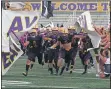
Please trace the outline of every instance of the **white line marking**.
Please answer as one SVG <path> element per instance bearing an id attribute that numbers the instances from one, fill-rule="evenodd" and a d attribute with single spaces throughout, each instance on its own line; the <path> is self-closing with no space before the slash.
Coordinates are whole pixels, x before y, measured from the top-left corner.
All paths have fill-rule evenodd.
<path id="1" fill-rule="evenodd" d="M 5 88 L 5 86 L 2 86 L 2 88 Z"/>
<path id="2" fill-rule="evenodd" d="M 52 89 L 57 88 L 66 89 L 67 88 L 69 89 L 72 88 L 70 89 L 75 88 L 79 88 L 77 87 L 70 87 L 58 86 L 43 86 L 31 85 L 30 86 L 24 85 L 14 85 L 17 86 L 25 86 L 33 88 L 45 88 L 43 89 L 48 88 L 54 88 Z"/>
<path id="3" fill-rule="evenodd" d="M 72 72 L 77 73 L 81 73 L 82 75 L 83 71 L 76 71 L 78 70 Z M 95 73 L 93 72 L 87 72 L 90 73 Z M 68 72 L 70 71 L 65 71 Z"/>
<path id="4" fill-rule="evenodd" d="M 69 88 L 67 89 L 72 88 L 79 88 L 77 87 L 70 87 L 58 86 L 29 86 L 35 88 L 35 87 L 38 88 L 59 88 L 63 89 L 64 87 L 64 89 Z"/>
<path id="5" fill-rule="evenodd" d="M 111 80 L 109 79 L 105 79 L 97 78 L 93 78 L 81 77 L 73 77 L 61 76 L 46 76 L 46 78 L 56 78 L 54 77 L 58 78 L 62 78 L 60 79 L 64 78 L 68 78 L 71 79 L 69 78 L 73 79 L 72 78 L 85 79 L 90 79 L 103 80 Z M 41 77 L 37 77 L 41 79 L 44 80 L 44 76 L 40 76 Z M 36 75 L 28 75 L 29 77 L 32 76 L 38 76 Z M 43 77 L 43 79 L 41 78 Z M 82 76 L 82 75 L 81 74 L 81 76 Z M 84 75 L 83 74 L 83 76 L 84 76 Z"/>
<path id="6" fill-rule="evenodd" d="M 13 85 L 20 84 L 22 85 L 27 84 L 31 84 L 31 82 L 19 81 L 14 81 L 6 80 L 2 80 L 2 84 L 5 85 L 11 85 L 15 84 Z"/>

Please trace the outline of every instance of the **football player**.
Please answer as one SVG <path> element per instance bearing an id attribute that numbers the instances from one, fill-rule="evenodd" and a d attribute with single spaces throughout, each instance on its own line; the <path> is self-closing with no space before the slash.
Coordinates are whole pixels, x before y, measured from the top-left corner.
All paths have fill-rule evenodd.
<path id="1" fill-rule="evenodd" d="M 26 72 L 21 73 L 25 76 L 29 75 L 28 74 L 29 67 L 31 66 L 31 68 L 32 68 L 35 61 L 35 58 L 38 57 L 38 63 L 42 65 L 43 65 L 42 59 L 42 55 L 41 51 L 42 47 L 42 36 L 40 36 L 35 28 L 33 28 L 30 32 L 30 36 L 28 37 L 26 43 L 25 41 L 24 46 L 27 46 L 28 53 L 27 51 L 28 60 L 26 62 Z M 32 65 L 31 63 L 32 61 Z"/>
<path id="2" fill-rule="evenodd" d="M 68 33 L 68 29 L 64 29 L 62 26 L 60 30 L 59 28 L 59 30 L 61 33 L 58 38 L 57 42 L 52 46 L 50 47 L 53 49 L 59 45 L 60 45 L 61 48 L 60 49 L 59 58 L 62 58 L 58 60 L 58 63 L 62 61 L 61 60 L 65 59 L 63 60 L 65 61 L 61 69 L 60 75 L 62 75 L 65 68 L 68 63 L 70 63 L 71 60 L 73 60 L 74 56 L 73 52 L 74 54 L 73 50 L 74 51 L 71 45 L 72 40 L 73 36 Z M 80 38 L 84 36 L 75 36 L 77 35 L 74 36 L 75 38 L 78 37 Z"/>
<path id="3" fill-rule="evenodd" d="M 84 38 L 80 39 L 81 45 L 80 44 L 79 56 L 81 60 L 83 65 L 84 65 L 84 72 L 81 74 L 83 74 L 87 73 L 88 65 L 90 61 L 91 55 L 89 51 L 87 51 L 87 39 L 86 41 L 87 37 L 87 36 Z"/>

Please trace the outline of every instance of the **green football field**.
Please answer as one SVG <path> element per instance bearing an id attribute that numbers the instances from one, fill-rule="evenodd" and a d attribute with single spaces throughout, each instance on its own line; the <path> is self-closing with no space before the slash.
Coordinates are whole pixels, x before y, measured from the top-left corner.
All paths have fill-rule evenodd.
<path id="1" fill-rule="evenodd" d="M 88 73 L 84 75 L 81 75 L 81 74 L 83 71 L 83 67 L 79 58 L 78 56 L 76 60 L 75 71 L 74 69 L 73 74 L 68 74 L 70 73 L 65 71 L 63 75 L 62 76 L 50 75 L 50 73 L 48 71 L 47 65 L 46 63 L 43 67 L 36 62 L 32 70 L 29 70 L 29 75 L 26 77 L 22 75 L 22 71 L 23 73 L 25 70 L 25 66 L 27 57 L 26 56 L 24 57 L 20 57 L 11 68 L 7 73 L 6 75 L 2 77 L 2 88 L 5 89 L 9 88 L 12 89 L 24 89 L 22 88 L 29 89 L 66 89 L 66 88 L 70 89 L 74 89 L 79 88 L 77 89 L 83 88 L 87 89 L 91 88 L 95 89 L 96 88 L 102 89 L 100 88 L 110 88 L 110 79 L 101 79 L 96 77 L 95 70 L 94 68 L 88 69 Z"/>

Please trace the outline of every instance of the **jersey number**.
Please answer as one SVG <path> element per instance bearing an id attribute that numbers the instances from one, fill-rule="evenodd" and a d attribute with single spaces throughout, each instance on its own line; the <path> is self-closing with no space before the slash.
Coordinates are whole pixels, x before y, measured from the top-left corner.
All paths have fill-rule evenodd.
<path id="1" fill-rule="evenodd" d="M 37 47 L 36 41 L 33 41 L 33 46 L 36 47 Z"/>

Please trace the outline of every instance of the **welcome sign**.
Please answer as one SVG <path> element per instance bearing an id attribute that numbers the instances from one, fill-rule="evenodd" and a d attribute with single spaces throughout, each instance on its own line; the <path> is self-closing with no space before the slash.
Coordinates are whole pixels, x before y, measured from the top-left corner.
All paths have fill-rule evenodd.
<path id="1" fill-rule="evenodd" d="M 89 11 L 87 10 L 94 11 L 103 12 L 103 11 L 107 12 L 105 11 L 109 11 L 110 6 L 109 2 L 52 2 L 52 6 L 55 12 L 56 11 Z M 26 7 L 29 7 L 31 11 L 32 10 L 41 10 L 41 3 L 39 2 L 28 2 L 28 4 L 26 4 Z"/>

